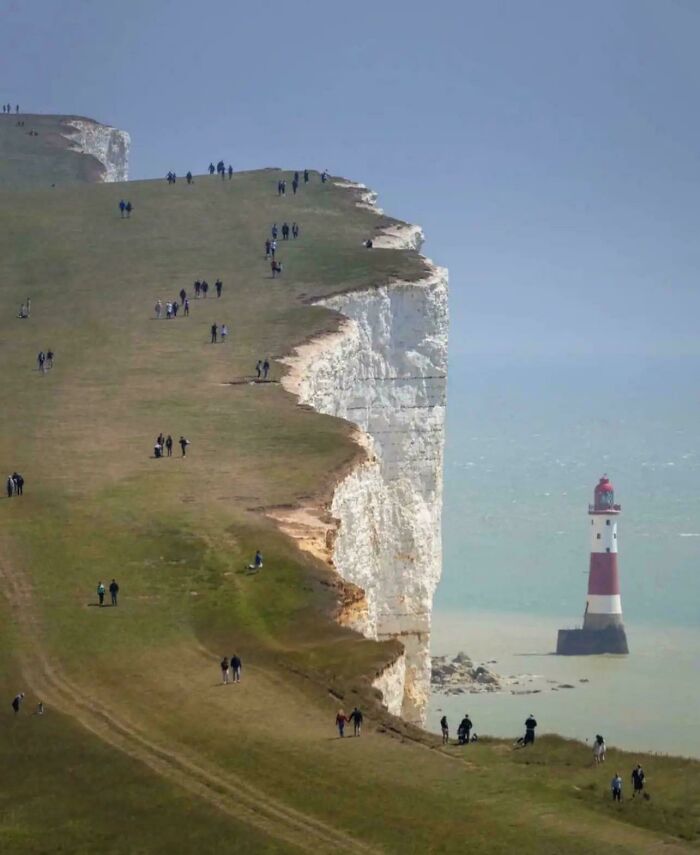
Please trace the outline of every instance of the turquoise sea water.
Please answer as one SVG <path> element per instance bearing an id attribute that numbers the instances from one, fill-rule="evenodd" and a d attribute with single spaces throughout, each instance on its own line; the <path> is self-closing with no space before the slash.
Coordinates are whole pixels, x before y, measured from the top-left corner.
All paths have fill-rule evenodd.
<path id="1" fill-rule="evenodd" d="M 507 673 L 532 672 L 571 683 L 580 670 L 607 674 L 570 692 L 571 702 L 551 690 L 523 698 L 507 695 L 480 696 L 473 701 L 492 724 L 481 729 L 506 736 L 519 730 L 520 705 L 536 699 L 547 729 L 583 737 L 583 720 L 572 712 L 585 693 L 593 734 L 602 728 L 603 710 L 613 704 L 622 711 L 610 742 L 640 747 L 638 729 L 631 724 L 635 709 L 645 708 L 659 750 L 700 755 L 700 738 L 681 722 L 689 709 L 700 722 L 700 691 L 693 686 L 700 661 L 700 394 L 697 387 L 700 365 L 697 361 L 613 359 L 602 353 L 598 359 L 519 362 L 457 359 L 451 362 L 445 478 L 443 578 L 435 600 L 433 651 L 444 654 L 463 649 L 475 658 L 507 660 Z M 589 551 L 587 509 L 596 481 L 605 471 L 614 482 L 621 507 L 619 559 L 624 617 L 629 627 L 631 655 L 612 667 L 600 665 L 611 658 L 570 660 L 546 655 L 555 649 L 557 627 L 580 624 L 585 602 Z M 537 666 L 517 667 L 520 655 L 538 653 Z"/>

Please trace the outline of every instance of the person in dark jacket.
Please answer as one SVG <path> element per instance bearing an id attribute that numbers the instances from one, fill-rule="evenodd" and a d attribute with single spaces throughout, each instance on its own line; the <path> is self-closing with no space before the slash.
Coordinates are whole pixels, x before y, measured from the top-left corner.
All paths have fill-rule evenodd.
<path id="1" fill-rule="evenodd" d="M 471 732 L 473 725 L 467 713 L 462 720 L 458 728 L 458 744 L 462 745 L 469 744 Z"/>
<path id="2" fill-rule="evenodd" d="M 361 730 L 363 719 L 363 714 L 358 707 L 355 707 L 349 717 L 349 721 L 353 723 L 354 731 L 354 736 L 358 738 L 361 734 Z"/>
<path id="3" fill-rule="evenodd" d="M 440 721 L 441 730 L 442 734 L 442 741 L 443 745 L 449 743 L 449 727 L 447 718 L 444 714 Z"/>
<path id="4" fill-rule="evenodd" d="M 12 478 L 14 482 L 16 495 L 23 495 L 24 478 L 18 473 L 14 471 Z"/>
<path id="5" fill-rule="evenodd" d="M 221 280 L 217 279 L 215 283 L 215 286 L 217 294 L 217 298 L 221 298 L 223 284 Z"/>
<path id="6" fill-rule="evenodd" d="M 109 590 L 111 599 L 111 605 L 115 608 L 118 604 L 118 598 L 119 586 L 115 579 L 113 578 L 109 586 Z"/>
<path id="7" fill-rule="evenodd" d="M 640 764 L 637 764 L 633 770 L 631 776 L 633 787 L 632 799 L 638 794 L 642 795 L 644 787 L 645 774 Z"/>
<path id="8" fill-rule="evenodd" d="M 230 664 L 234 683 L 239 683 L 241 679 L 242 662 L 240 658 L 236 653 L 231 657 Z"/>
<path id="9" fill-rule="evenodd" d="M 218 328 L 215 322 L 211 327 L 211 343 L 216 343 L 217 341 L 217 336 Z"/>
<path id="10" fill-rule="evenodd" d="M 220 666 L 222 674 L 222 680 L 224 684 L 228 684 L 229 680 L 229 661 L 227 657 L 224 657 L 221 662 Z"/>
<path id="11" fill-rule="evenodd" d="M 19 712 L 24 698 L 24 693 L 18 693 L 13 700 L 11 705 L 16 716 Z"/>
<path id="12" fill-rule="evenodd" d="M 526 730 L 523 745 L 533 744 L 535 740 L 535 729 L 537 726 L 537 722 L 532 714 L 531 714 L 525 722 L 525 726 Z"/>

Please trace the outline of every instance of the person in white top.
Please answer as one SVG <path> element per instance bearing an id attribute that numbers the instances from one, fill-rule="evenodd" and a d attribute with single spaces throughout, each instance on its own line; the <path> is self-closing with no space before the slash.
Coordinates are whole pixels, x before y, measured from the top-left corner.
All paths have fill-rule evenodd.
<path id="1" fill-rule="evenodd" d="M 228 329 L 226 324 L 222 324 L 220 328 L 220 330 L 221 342 L 224 343 L 228 334 Z"/>

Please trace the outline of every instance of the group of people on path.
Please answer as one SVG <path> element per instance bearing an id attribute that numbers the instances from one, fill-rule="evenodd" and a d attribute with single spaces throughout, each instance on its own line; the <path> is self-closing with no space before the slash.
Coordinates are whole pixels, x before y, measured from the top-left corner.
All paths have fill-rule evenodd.
<path id="1" fill-rule="evenodd" d="M 8 476 L 6 484 L 7 497 L 10 498 L 14 496 L 19 496 L 23 495 L 23 489 L 25 481 L 21 474 L 14 472 L 12 475 Z"/>
<path id="2" fill-rule="evenodd" d="M 12 113 L 12 108 L 11 104 L 7 103 L 9 104 L 4 104 L 2 105 L 2 109 L 3 113 L 7 113 L 8 114 Z M 20 109 L 19 105 L 16 105 L 15 110 L 15 114 L 19 114 L 20 113 Z"/>
<path id="3" fill-rule="evenodd" d="M 278 229 L 277 223 L 274 223 L 271 229 L 271 235 L 272 239 L 275 243 L 275 250 L 276 248 L 276 243 L 280 230 L 283 240 L 288 240 L 291 234 L 294 239 L 298 238 L 299 234 L 299 225 L 294 221 L 291 226 L 285 221 L 282 225 L 281 229 Z"/>
<path id="4" fill-rule="evenodd" d="M 631 774 L 631 780 L 633 788 L 632 799 L 639 795 L 644 798 L 649 799 L 648 794 L 644 792 L 644 788 L 646 777 L 641 764 L 636 764 Z M 617 771 L 611 781 L 611 790 L 612 800 L 618 802 L 622 802 L 622 795 L 623 779 Z"/>
<path id="5" fill-rule="evenodd" d="M 231 680 L 234 683 L 240 683 L 241 679 L 242 662 L 239 656 L 235 653 L 229 658 L 224 656 L 220 664 L 222 675 L 222 680 L 224 684 L 228 684 Z"/>
<path id="6" fill-rule="evenodd" d="M 256 364 L 256 376 L 258 380 L 267 380 L 269 375 L 270 367 L 270 363 L 268 358 L 265 358 L 265 360 L 258 360 Z"/>
<path id="7" fill-rule="evenodd" d="M 468 714 L 465 714 L 458 727 L 457 734 L 459 745 L 465 745 L 479 740 L 475 732 L 472 736 L 473 724 Z M 447 718 L 444 714 L 440 721 L 443 745 L 449 744 L 449 726 Z"/>
<path id="8" fill-rule="evenodd" d="M 116 607 L 118 604 L 118 600 L 119 586 L 115 579 L 113 578 L 108 588 L 111 600 L 111 606 Z M 104 599 L 106 591 L 104 584 L 99 580 L 97 587 L 98 604 L 101 608 L 104 604 Z"/>
<path id="9" fill-rule="evenodd" d="M 129 218 L 131 215 L 133 209 L 132 202 L 121 199 L 119 203 L 120 214 L 122 218 Z"/>
<path id="10" fill-rule="evenodd" d="M 164 456 L 171 457 L 174 443 L 171 435 L 164 437 L 162 431 L 158 436 L 154 444 L 154 457 L 158 459 Z M 191 442 L 181 435 L 177 443 L 181 446 L 182 457 L 186 456 L 186 451 L 187 447 Z"/>
<path id="11" fill-rule="evenodd" d="M 205 280 L 200 281 L 198 280 L 194 282 L 195 299 L 199 299 L 200 297 L 206 298 L 209 290 L 209 283 Z M 222 279 L 217 279 L 215 283 L 215 289 L 217 294 L 217 298 L 220 298 L 222 294 L 223 284 Z"/>
<path id="12" fill-rule="evenodd" d="M 361 734 L 361 730 L 363 721 L 363 713 L 356 706 L 348 717 L 342 709 L 338 710 L 335 721 L 339 733 L 339 737 L 343 739 L 346 724 L 352 723 L 354 728 L 354 736 L 358 738 Z"/>
<path id="13" fill-rule="evenodd" d="M 37 356 L 38 370 L 43 373 L 53 368 L 55 355 L 52 350 L 45 351 L 40 351 Z"/>
<path id="14" fill-rule="evenodd" d="M 165 308 L 165 319 L 172 319 L 177 317 L 181 305 L 183 310 L 183 315 L 187 317 L 190 311 L 190 305 L 188 297 L 186 295 L 181 304 L 176 300 L 170 301 L 166 301 L 165 307 L 160 299 L 157 300 L 154 308 L 156 317 L 156 319 L 161 319 L 163 316 L 163 312 Z"/>
<path id="15" fill-rule="evenodd" d="M 213 162 L 210 162 L 208 169 L 210 176 L 217 172 L 223 180 L 227 173 L 230 181 L 233 174 L 233 168 L 230 163 L 227 170 L 223 160 L 219 160 L 215 168 Z"/>

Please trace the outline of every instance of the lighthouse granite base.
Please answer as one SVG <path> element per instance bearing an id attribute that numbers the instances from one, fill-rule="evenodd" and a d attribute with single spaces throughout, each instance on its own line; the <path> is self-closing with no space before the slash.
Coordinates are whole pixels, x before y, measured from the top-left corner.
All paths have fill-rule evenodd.
<path id="1" fill-rule="evenodd" d="M 561 655 L 573 655 L 628 654 L 629 650 L 624 626 L 610 626 L 601 630 L 573 629 L 562 629 L 558 631 L 556 654 Z"/>

